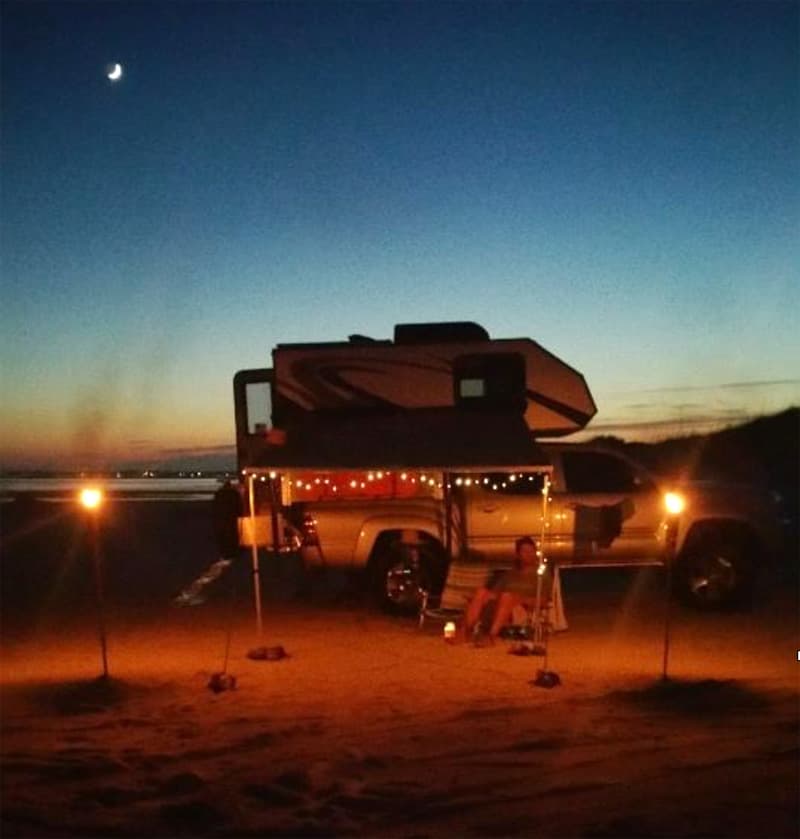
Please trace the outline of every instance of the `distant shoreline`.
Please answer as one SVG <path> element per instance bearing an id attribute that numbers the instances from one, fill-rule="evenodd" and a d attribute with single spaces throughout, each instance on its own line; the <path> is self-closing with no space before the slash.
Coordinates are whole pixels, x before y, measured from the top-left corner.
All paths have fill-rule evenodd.
<path id="1" fill-rule="evenodd" d="M 77 493 L 89 484 L 100 485 L 110 501 L 206 501 L 211 499 L 225 476 L 213 476 L 193 477 L 96 477 L 65 476 L 53 477 L 0 477 L 0 503 L 40 501 L 47 503 L 64 503 L 74 501 Z"/>

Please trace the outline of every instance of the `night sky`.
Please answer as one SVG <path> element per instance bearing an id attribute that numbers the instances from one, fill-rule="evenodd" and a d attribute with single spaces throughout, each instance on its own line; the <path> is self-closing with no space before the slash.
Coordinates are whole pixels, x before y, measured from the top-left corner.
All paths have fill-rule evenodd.
<path id="1" fill-rule="evenodd" d="M 2 3 L 2 246 L 0 464 L 52 466 L 152 460 L 233 444 L 231 378 L 237 369 L 270 365 L 270 351 L 277 342 L 339 340 L 354 332 L 387 339 L 398 321 L 477 320 L 495 337 L 532 337 L 584 373 L 600 410 L 589 431 L 635 437 L 695 430 L 800 403 L 800 264 L 799 10 L 797 3 L 135 3 Z M 111 84 L 104 67 L 117 60 L 125 67 L 123 79 Z"/>

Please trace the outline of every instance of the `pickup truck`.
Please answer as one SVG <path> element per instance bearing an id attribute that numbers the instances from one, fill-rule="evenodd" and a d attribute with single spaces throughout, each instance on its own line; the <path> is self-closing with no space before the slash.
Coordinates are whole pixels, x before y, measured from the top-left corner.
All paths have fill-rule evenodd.
<path id="1" fill-rule="evenodd" d="M 744 604 L 752 595 L 755 576 L 762 562 L 780 547 L 780 521 L 771 498 L 751 487 L 696 482 L 668 486 L 620 451 L 589 444 L 543 443 L 550 464 L 547 515 L 543 515 L 544 473 L 514 472 L 450 475 L 452 491 L 451 555 L 465 554 L 483 563 L 508 563 L 517 536 L 545 534 L 543 549 L 549 560 L 563 567 L 659 565 L 674 561 L 676 591 L 685 602 L 705 609 Z M 427 496 L 375 498 L 329 498 L 293 503 L 283 512 L 299 533 L 305 565 L 364 567 L 375 596 L 389 611 L 413 610 L 424 591 L 440 591 L 447 574 L 445 504 L 436 493 Z"/>

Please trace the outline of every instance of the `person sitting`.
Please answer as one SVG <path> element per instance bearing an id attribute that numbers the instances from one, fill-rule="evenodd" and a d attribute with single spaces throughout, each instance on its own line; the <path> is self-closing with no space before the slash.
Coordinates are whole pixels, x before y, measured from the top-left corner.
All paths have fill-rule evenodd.
<path id="1" fill-rule="evenodd" d="M 489 631 L 489 638 L 492 642 L 498 637 L 502 628 L 509 623 L 514 609 L 521 606 L 529 610 L 535 608 L 538 587 L 545 582 L 539 580 L 539 554 L 535 540 L 529 536 L 523 536 L 515 541 L 515 559 L 514 566 L 497 574 L 492 574 L 485 584 L 476 591 L 467 607 L 461 633 L 463 639 L 469 638 L 477 627 L 488 604 L 495 602 L 494 616 Z"/>

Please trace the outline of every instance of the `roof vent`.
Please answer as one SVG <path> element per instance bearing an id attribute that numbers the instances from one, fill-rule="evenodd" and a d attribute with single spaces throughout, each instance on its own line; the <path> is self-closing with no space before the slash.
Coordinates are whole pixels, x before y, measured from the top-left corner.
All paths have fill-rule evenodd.
<path id="1" fill-rule="evenodd" d="M 438 322 L 436 323 L 408 324 L 396 324 L 394 331 L 394 343 L 401 344 L 451 343 L 489 340 L 489 334 L 482 326 L 473 322 Z"/>

